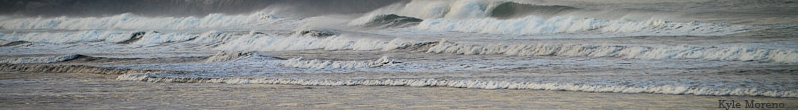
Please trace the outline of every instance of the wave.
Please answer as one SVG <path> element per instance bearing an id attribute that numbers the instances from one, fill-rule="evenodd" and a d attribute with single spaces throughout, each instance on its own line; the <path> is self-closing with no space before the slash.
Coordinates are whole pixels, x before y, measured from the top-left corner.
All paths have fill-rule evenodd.
<path id="1" fill-rule="evenodd" d="M 370 12 L 371 15 L 390 14 L 404 15 L 417 18 L 428 19 L 442 18 L 455 19 L 478 18 L 494 18 L 505 19 L 529 16 L 529 15 L 544 16 L 550 16 L 566 14 L 573 11 L 577 11 L 582 9 L 573 7 L 557 5 L 541 5 L 520 3 L 509 1 L 488 1 L 466 0 L 444 1 L 414 0 L 406 3 L 401 2 L 396 4 L 383 7 Z"/>
<path id="2" fill-rule="evenodd" d="M 590 13 L 592 10 L 584 10 L 574 7 L 555 5 L 543 5 L 527 4 L 504 1 L 475 1 L 469 0 L 447 1 L 426 1 L 416 0 L 408 3 L 389 6 L 373 11 L 349 22 L 350 26 L 356 25 L 368 27 L 374 24 L 386 25 L 394 22 L 382 23 L 388 18 L 404 18 L 408 19 L 419 18 L 420 23 L 415 28 L 421 30 L 448 32 L 465 32 L 474 33 L 497 34 L 527 35 L 532 34 L 571 33 L 595 33 L 624 34 L 622 36 L 636 36 L 659 35 L 675 36 L 684 35 L 723 35 L 740 32 L 750 27 L 743 25 L 733 25 L 721 23 L 711 23 L 699 21 L 670 21 L 662 18 L 668 17 L 651 17 L 647 19 L 636 18 L 587 16 L 579 13 Z M 618 13 L 635 14 L 623 11 L 621 12 L 607 12 L 610 13 Z"/>
<path id="3" fill-rule="evenodd" d="M 352 37 L 345 35 L 335 35 L 327 37 L 317 37 L 310 35 L 305 35 L 297 34 L 290 36 L 284 36 L 273 34 L 258 34 L 249 36 L 237 38 L 215 48 L 219 50 L 249 51 L 271 51 L 294 50 L 308 50 L 312 49 L 335 50 L 378 50 L 383 48 L 391 39 L 367 37 Z"/>
<path id="4" fill-rule="evenodd" d="M 419 22 L 423 21 L 422 19 L 414 18 L 413 17 L 401 16 L 394 14 L 387 14 L 385 15 L 380 15 L 366 16 L 350 21 L 348 25 L 353 26 L 360 26 L 378 28 L 403 27 L 405 27 L 417 25 Z"/>
<path id="5" fill-rule="evenodd" d="M 531 15 L 540 16 L 552 16 L 561 15 L 573 11 L 582 10 L 574 7 L 555 5 L 540 5 L 524 4 L 512 2 L 505 2 L 503 3 L 499 3 L 495 6 L 487 10 L 489 12 L 488 16 L 493 18 L 504 19 L 523 17 Z"/>
<path id="6" fill-rule="evenodd" d="M 745 29 L 749 28 L 749 26 L 733 25 L 718 23 L 706 23 L 698 21 L 692 22 L 674 22 L 657 19 L 653 19 L 645 21 L 621 20 L 604 20 L 588 18 L 566 17 L 559 16 L 550 18 L 544 18 L 532 16 L 515 19 L 497 19 L 493 18 L 477 19 L 429 19 L 421 22 L 416 28 L 422 30 L 468 32 L 494 34 L 541 34 L 564 33 L 582 33 L 595 32 L 608 34 L 619 33 L 641 36 L 652 35 L 667 35 L 671 36 L 686 35 L 725 35 L 740 32 Z"/>
<path id="7" fill-rule="evenodd" d="M 151 31 L 146 33 L 138 40 L 132 42 L 128 45 L 147 45 L 167 43 L 179 43 L 202 44 L 212 46 L 214 50 L 229 51 L 272 51 L 321 49 L 326 50 L 364 50 L 368 51 L 377 50 L 387 51 L 394 50 L 411 50 L 432 53 L 447 53 L 473 55 L 485 55 L 496 54 L 526 56 L 559 56 L 582 57 L 612 57 L 632 59 L 692 59 L 734 61 L 768 61 L 788 63 L 798 63 L 798 53 L 795 49 L 775 48 L 762 48 L 742 46 L 708 46 L 694 45 L 672 46 L 642 45 L 637 46 L 627 45 L 566 44 L 558 43 L 546 43 L 536 44 L 505 42 L 497 42 L 492 44 L 464 43 L 449 42 L 445 40 L 436 42 L 417 39 L 386 37 L 378 37 L 366 35 L 359 35 L 348 32 L 341 32 L 325 37 L 319 37 L 312 34 L 295 34 L 287 36 L 273 33 L 257 34 L 257 32 L 246 34 L 229 33 L 217 31 L 210 31 L 200 34 L 178 33 L 166 33 Z M 0 35 L 0 39 L 7 41 L 18 41 L 64 43 L 96 41 L 102 41 L 112 43 L 117 43 L 130 40 L 132 36 L 142 31 L 126 32 L 117 32 L 81 31 L 79 32 L 66 32 L 58 34 L 49 33 L 45 35 L 38 33 L 22 34 L 26 37 Z M 65 36 L 60 39 L 56 39 L 45 37 L 54 35 Z M 296 31 L 299 33 L 304 31 Z"/>
<path id="8" fill-rule="evenodd" d="M 30 44 L 30 42 L 24 41 L 15 41 L 9 42 L 4 40 L 0 40 L 0 44 L 3 44 L 1 45 L 0 46 L 1 47 L 13 46 L 25 44 Z"/>
<path id="9" fill-rule="evenodd" d="M 635 93 L 683 94 L 704 95 L 729 95 L 752 96 L 787 97 L 798 97 L 798 91 L 794 90 L 779 91 L 775 90 L 762 90 L 746 88 L 721 88 L 699 87 L 672 85 L 655 85 L 638 87 L 632 86 L 614 86 L 592 85 L 563 84 L 553 83 L 514 82 L 502 81 L 461 80 L 429 79 L 353 79 L 345 80 L 323 79 L 313 80 L 315 79 L 299 79 L 277 78 L 185 78 L 164 76 L 157 74 L 139 73 L 141 74 L 126 74 L 118 76 L 116 80 L 156 82 L 169 82 L 192 83 L 220 83 L 243 84 L 283 84 L 300 85 L 323 86 L 353 86 L 357 85 L 374 86 L 435 86 L 465 88 L 490 89 L 524 89 L 547 90 L 561 90 L 574 91 L 597 92 Z"/>
<path id="10" fill-rule="evenodd" d="M 87 57 L 86 56 L 78 54 L 72 54 L 68 55 L 55 56 L 37 57 L 30 57 L 16 58 L 12 58 L 0 59 L 0 63 L 18 64 L 37 63 L 50 63 L 67 61 L 83 57 Z"/>
<path id="11" fill-rule="evenodd" d="M 57 1 L 35 0 L 3 0 L 0 4 L 4 4 L 0 9 L 0 14 L 9 15 L 34 16 L 43 16 L 47 17 L 62 16 L 82 17 L 115 15 L 123 13 L 134 13 L 138 15 L 151 16 L 203 16 L 212 13 L 219 13 L 231 15 L 238 14 L 245 14 L 263 10 L 270 11 L 285 11 L 280 14 L 294 13 L 303 15 L 293 15 L 300 17 L 316 16 L 328 14 L 343 14 L 362 13 L 390 4 L 402 1 L 400 0 L 358 0 L 336 1 L 300 0 L 149 0 L 127 1 L 86 0 L 61 0 Z"/>
<path id="12" fill-rule="evenodd" d="M 401 62 L 390 59 L 386 56 L 384 56 L 379 59 L 372 61 L 343 61 L 321 60 L 305 60 L 302 58 L 295 58 L 289 59 L 281 63 L 282 66 L 289 67 L 301 68 L 324 69 L 343 69 L 366 68 L 371 68 L 387 66 L 397 65 L 403 62 Z"/>
<path id="13" fill-rule="evenodd" d="M 8 41 L 19 41 L 36 42 L 59 43 L 65 44 L 66 43 L 87 42 L 98 41 L 117 42 L 121 42 L 128 39 L 129 35 L 131 35 L 136 32 L 107 31 L 103 31 L 91 30 L 92 31 L 62 32 L 41 32 L 19 33 L 14 33 L 8 34 L 4 33 L 0 33 L 0 39 Z"/>
<path id="14" fill-rule="evenodd" d="M 464 44 L 449 42 L 442 40 L 436 45 L 428 49 L 427 52 L 432 53 L 447 53 L 471 55 L 501 54 L 506 55 L 529 56 L 559 56 L 582 57 L 614 57 L 636 59 L 691 59 L 714 60 L 743 61 L 770 61 L 788 63 L 798 63 L 798 52 L 794 49 L 774 49 L 743 47 L 727 47 L 705 46 L 692 46 L 688 45 L 678 46 L 635 46 L 613 45 L 599 45 L 577 44 L 528 44 L 506 43 L 496 43 L 484 45 L 474 44 Z"/>
<path id="15" fill-rule="evenodd" d="M 200 34 L 196 34 L 177 32 L 166 33 L 155 31 L 107 31 L 91 30 L 89 31 L 70 31 L 42 32 L 14 33 L 8 34 L 0 33 L 0 40 L 7 41 L 41 42 L 45 43 L 66 44 L 82 42 L 103 42 L 125 44 L 133 44 L 137 45 L 150 44 L 157 44 L 175 42 L 180 42 L 191 41 L 191 43 L 219 43 L 227 41 L 235 37 L 235 33 L 225 33 L 218 31 L 210 31 Z"/>
<path id="16" fill-rule="evenodd" d="M 284 59 L 276 57 L 272 57 L 260 55 L 258 53 L 254 52 L 235 52 L 221 51 L 209 57 L 204 61 L 207 62 L 219 62 L 236 60 L 245 58 L 260 57 L 264 57 L 267 59 L 280 59 L 284 60 Z"/>
<path id="17" fill-rule="evenodd" d="M 180 74 L 180 72 L 167 71 L 151 70 L 136 70 L 126 69 L 106 68 L 90 66 L 80 65 L 36 65 L 14 64 L 4 64 L 0 63 L 0 71 L 20 71 L 25 72 L 48 73 L 82 73 L 105 74 L 124 74 L 147 73 L 167 73 Z"/>
<path id="18" fill-rule="evenodd" d="M 277 22 L 283 19 L 273 14 L 267 13 L 257 13 L 246 15 L 234 15 L 212 14 L 202 17 L 145 17 L 127 13 L 106 17 L 89 17 L 81 18 L 77 17 L 33 18 L 8 18 L 0 19 L 0 28 L 5 29 L 51 29 L 74 30 L 110 29 L 142 29 L 165 30 L 194 29 L 221 28 L 226 27 L 248 25 L 267 24 Z"/>
<path id="19" fill-rule="evenodd" d="M 69 44 L 83 42 L 95 42 L 114 43 L 124 45 L 150 45 L 168 43 L 202 44 L 214 47 L 218 50 L 249 51 L 270 51 L 322 49 L 327 50 L 379 50 L 389 45 L 393 38 L 378 37 L 365 35 L 347 34 L 342 34 L 333 30 L 299 30 L 290 35 L 285 33 L 277 32 L 266 33 L 253 31 L 248 34 L 244 34 L 240 32 L 209 31 L 201 33 L 173 32 L 145 31 L 106 31 L 93 30 L 89 31 L 67 31 L 16 33 L 6 34 L 0 33 L 0 40 L 7 43 L 16 42 L 50 43 L 57 44 Z"/>

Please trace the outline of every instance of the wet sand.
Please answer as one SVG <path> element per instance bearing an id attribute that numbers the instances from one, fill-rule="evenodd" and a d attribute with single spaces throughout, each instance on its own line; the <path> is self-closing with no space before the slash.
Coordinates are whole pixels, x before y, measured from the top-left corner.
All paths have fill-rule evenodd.
<path id="1" fill-rule="evenodd" d="M 723 109 L 718 107 L 718 100 L 733 100 L 737 101 L 752 100 L 760 102 L 785 103 L 785 109 L 798 108 L 798 98 L 779 98 L 748 96 L 707 96 L 651 94 L 597 93 L 565 91 L 529 90 L 493 90 L 439 87 L 370 86 L 310 86 L 288 85 L 250 84 L 186 83 L 155 83 L 115 80 L 117 75 L 78 73 L 39 73 L 1 72 L 0 80 L 0 109 Z"/>

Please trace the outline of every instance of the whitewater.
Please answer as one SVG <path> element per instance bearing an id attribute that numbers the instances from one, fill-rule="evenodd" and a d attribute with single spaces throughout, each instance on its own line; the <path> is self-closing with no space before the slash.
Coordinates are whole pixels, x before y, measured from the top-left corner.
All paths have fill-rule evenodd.
<path id="1" fill-rule="evenodd" d="M 281 84 L 324 86 L 422 86 L 491 89 L 518 89 L 597 92 L 786 97 L 798 97 L 798 32 L 798 22 L 780 20 L 764 21 L 756 16 L 729 19 L 737 16 L 680 10 L 676 7 L 656 7 L 663 9 L 651 10 L 609 7 L 551 2 L 509 1 L 477 1 L 473 0 L 439 1 L 410 0 L 388 3 L 369 9 L 350 9 L 344 12 L 305 11 L 289 11 L 295 9 L 274 5 L 246 13 L 215 13 L 187 16 L 175 16 L 125 12 L 102 16 L 36 16 L 0 15 L 0 70 L 7 71 L 49 72 L 62 70 L 95 73 L 120 73 L 116 80 L 168 83 Z"/>

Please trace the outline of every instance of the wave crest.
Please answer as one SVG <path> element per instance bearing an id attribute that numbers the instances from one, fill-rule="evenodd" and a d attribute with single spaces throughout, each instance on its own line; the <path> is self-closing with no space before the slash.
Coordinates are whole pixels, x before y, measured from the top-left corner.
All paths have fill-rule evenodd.
<path id="1" fill-rule="evenodd" d="M 0 20 L 0 28 L 7 29 L 56 29 L 75 30 L 98 29 L 160 29 L 165 30 L 174 29 L 194 29 L 217 28 L 245 25 L 265 24 L 272 23 L 283 19 L 269 13 L 258 13 L 246 15 L 234 15 L 212 14 L 202 17 L 145 17 L 127 13 L 113 16 L 105 17 L 91 17 L 81 18 L 67 17 L 45 18 L 11 18 Z"/>
<path id="2" fill-rule="evenodd" d="M 418 29 L 436 31 L 448 31 L 469 32 L 493 34 L 540 34 L 563 33 L 576 33 L 580 32 L 585 33 L 589 32 L 614 33 L 626 33 L 630 35 L 722 35 L 735 33 L 747 28 L 749 26 L 744 26 L 713 23 L 706 23 L 698 21 L 692 22 L 674 22 L 657 19 L 653 19 L 645 21 L 619 20 L 603 20 L 587 18 L 565 17 L 554 17 L 549 19 L 533 16 L 529 16 L 524 18 L 503 20 L 491 18 L 483 19 L 431 19 L 421 22 L 416 28 Z"/>
<path id="3" fill-rule="evenodd" d="M 426 51 L 430 53 L 449 53 L 471 55 L 502 54 L 506 55 L 529 56 L 558 56 L 581 57 L 613 57 L 643 59 L 692 59 L 715 60 L 748 61 L 770 61 L 788 63 L 798 63 L 798 51 L 791 49 L 772 49 L 741 47 L 726 47 L 704 46 L 633 46 L 611 45 L 595 45 L 573 44 L 510 44 L 496 43 L 488 45 L 467 44 L 463 44 L 448 42 L 444 40 Z"/>
<path id="4" fill-rule="evenodd" d="M 287 61 L 282 62 L 281 66 L 292 67 L 301 68 L 324 69 L 343 69 L 366 68 L 372 68 L 379 67 L 397 65 L 403 62 L 395 61 L 390 59 L 386 56 L 384 56 L 379 59 L 372 61 L 343 61 L 321 60 L 305 60 L 301 58 L 294 58 L 286 60 Z"/>

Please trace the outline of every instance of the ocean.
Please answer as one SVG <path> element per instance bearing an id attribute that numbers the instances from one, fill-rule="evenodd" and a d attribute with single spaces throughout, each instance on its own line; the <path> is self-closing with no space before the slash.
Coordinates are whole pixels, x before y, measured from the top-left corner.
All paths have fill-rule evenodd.
<path id="1" fill-rule="evenodd" d="M 138 1 L 112 0 L 14 1 L 3 1 L 4 8 L 0 15 L 0 59 L 2 71 L 95 73 L 118 75 L 115 80 L 122 82 L 193 83 L 221 83 L 233 86 L 241 84 L 277 84 L 319 86 L 402 86 L 529 90 L 724 96 L 748 96 L 798 98 L 798 19 L 797 4 L 788 0 L 757 1 L 739 0 L 634 1 L 622 2 L 610 0 L 589 1 L 577 0 L 553 1 L 494 1 L 462 0 L 442 1 L 420 0 L 380 1 L 364 0 L 326 1 L 300 0 L 204 0 L 142 0 Z"/>

